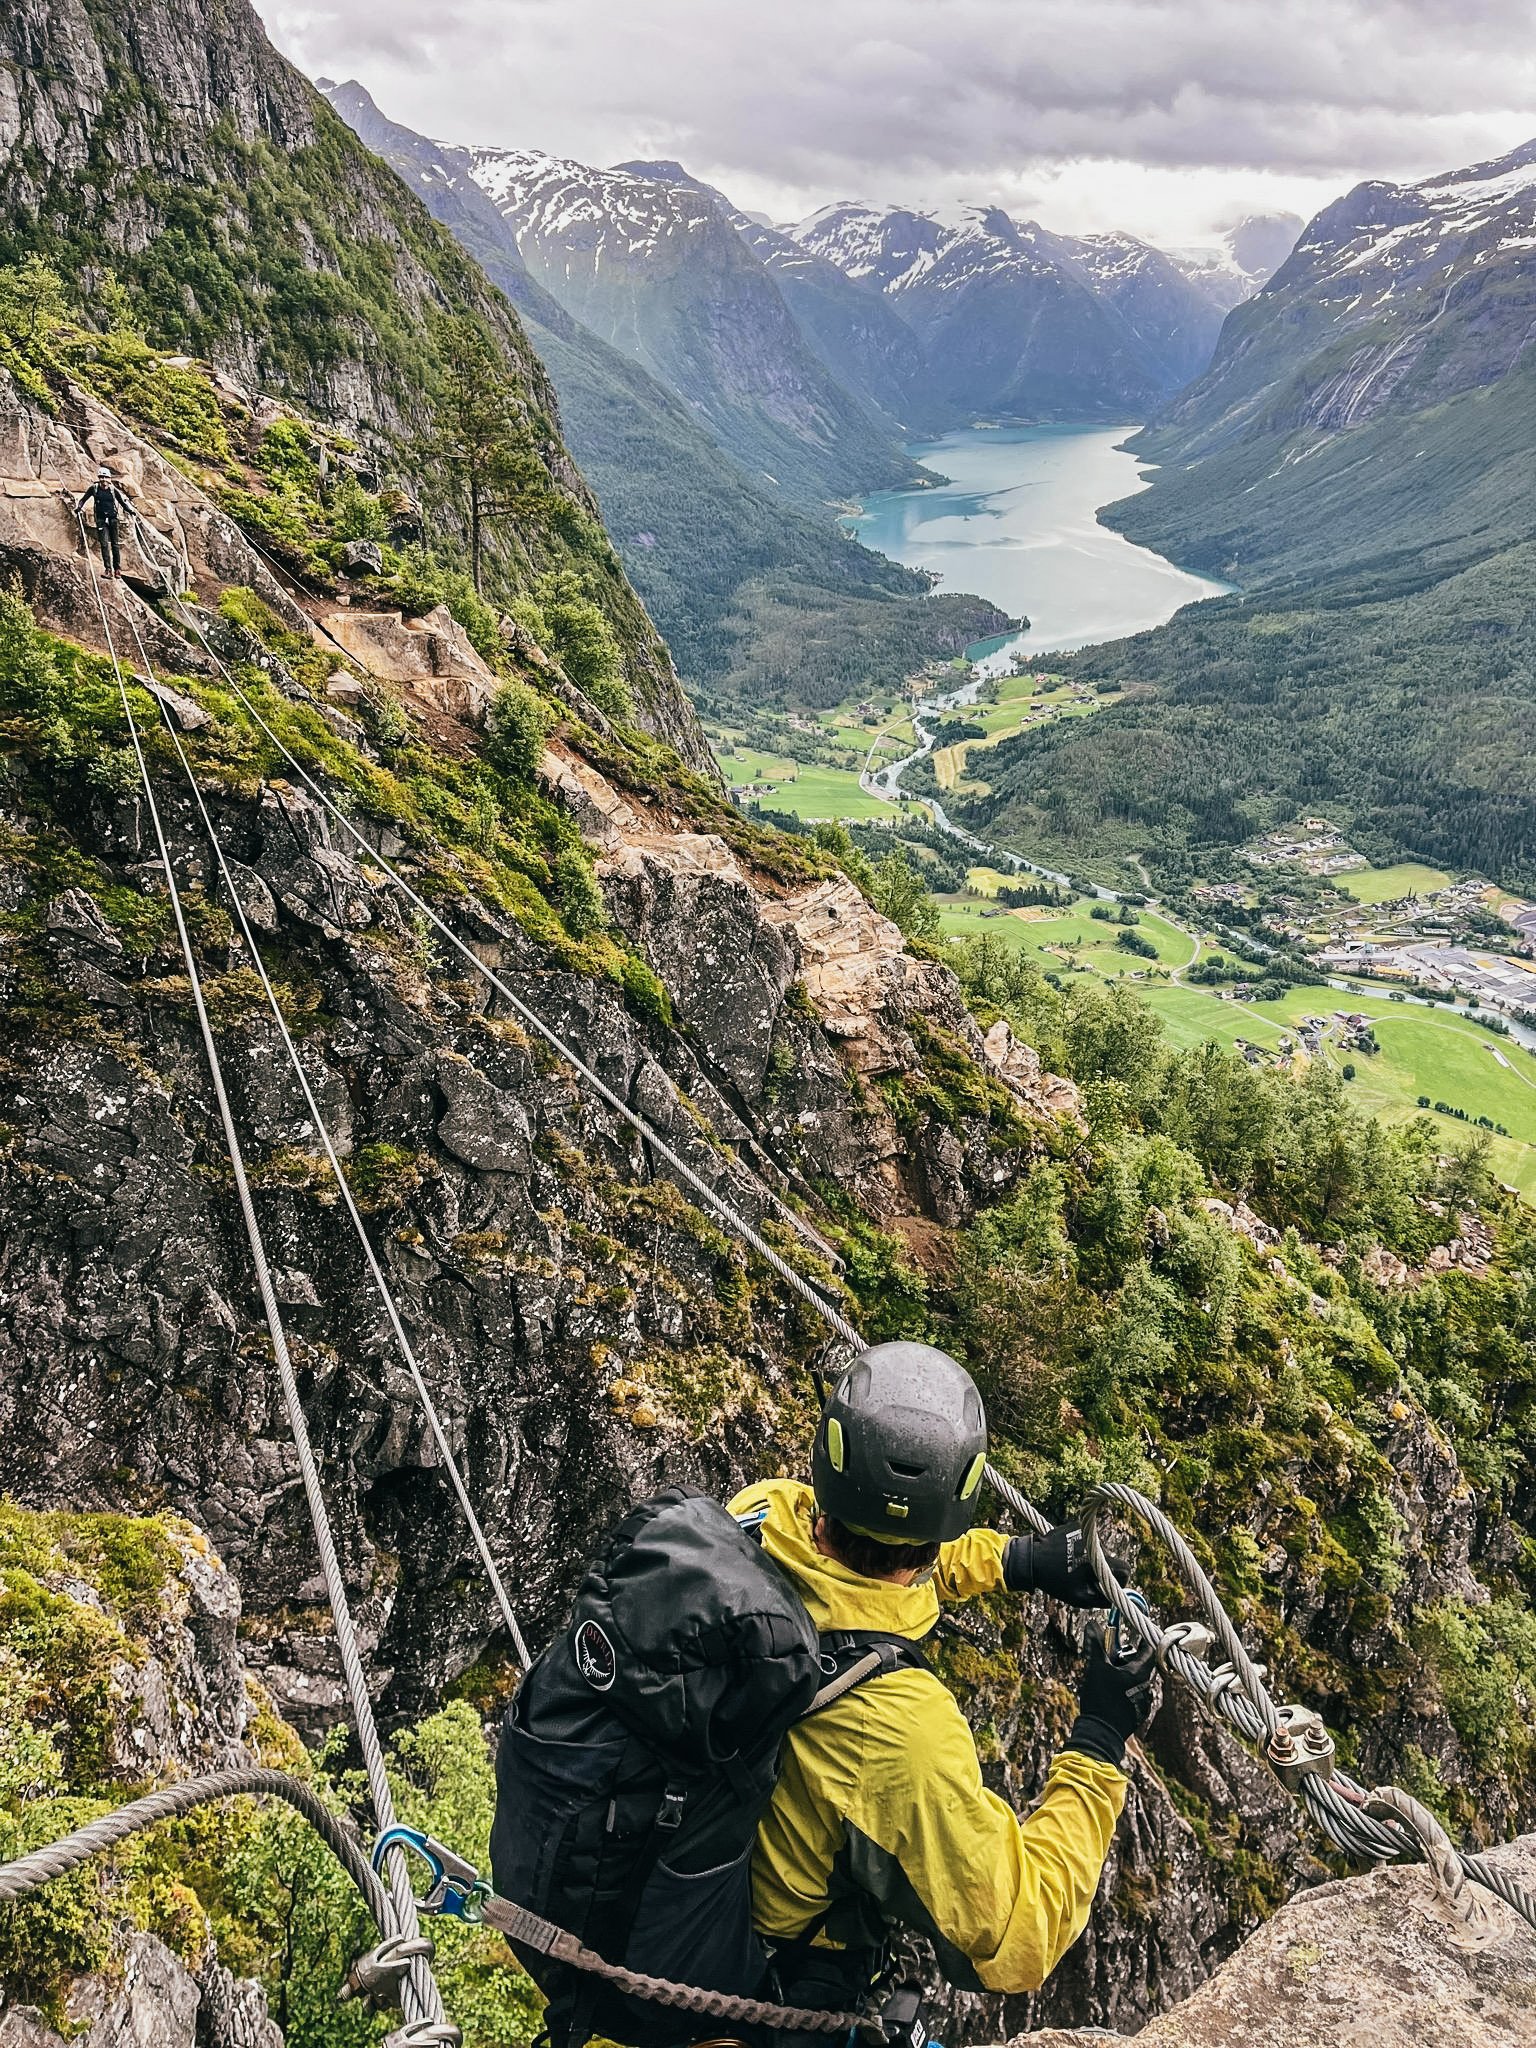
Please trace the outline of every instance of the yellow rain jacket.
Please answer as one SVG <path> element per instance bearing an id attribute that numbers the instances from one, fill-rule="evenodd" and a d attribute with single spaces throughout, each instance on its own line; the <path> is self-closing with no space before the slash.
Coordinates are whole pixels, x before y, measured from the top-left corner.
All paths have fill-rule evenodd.
<path id="1" fill-rule="evenodd" d="M 760 1826 L 753 1862 L 754 1923 L 769 1940 L 793 1939 L 824 1914 L 828 1940 L 849 1940 L 872 1900 L 882 1916 L 933 1937 L 950 1981 L 1003 1994 L 1034 1990 L 1084 1929 L 1127 1785 L 1120 1770 L 1074 1750 L 1057 1754 L 1036 1807 L 1022 1819 L 984 1785 L 972 1733 L 951 1693 L 931 1671 L 902 1668 L 871 1679 L 791 1730 L 773 1800 Z M 810 1486 L 775 1479 L 749 1488 L 729 1503 L 738 1518 L 760 1514 L 763 1549 L 789 1573 L 820 1631 L 870 1630 L 919 1640 L 938 1619 L 939 1599 L 959 1600 L 1002 1588 L 1004 1535 L 980 1528 L 945 1546 L 932 1579 L 909 1587 L 865 1578 L 816 1550 Z"/>

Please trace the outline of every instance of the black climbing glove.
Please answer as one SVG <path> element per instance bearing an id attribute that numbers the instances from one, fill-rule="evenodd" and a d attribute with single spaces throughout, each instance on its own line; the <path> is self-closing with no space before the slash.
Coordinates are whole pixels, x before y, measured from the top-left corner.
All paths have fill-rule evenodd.
<path id="1" fill-rule="evenodd" d="M 1154 1709 L 1158 1669 L 1155 1653 L 1149 1645 L 1139 1645 L 1133 1655 L 1114 1663 L 1106 1653 L 1101 1632 L 1096 1626 L 1090 1636 L 1087 1663 L 1079 1686 L 1080 1712 L 1064 1746 L 1118 1767 L 1123 1763 L 1126 1742 L 1148 1722 Z"/>
<path id="2" fill-rule="evenodd" d="M 1046 1535 L 1025 1534 L 1010 1539 L 1003 1558 L 1004 1583 L 1009 1590 L 1017 1592 L 1039 1591 L 1079 1609 L 1106 1606 L 1105 1597 L 1090 1566 L 1081 1529 L 1075 1522 L 1056 1526 Z M 1106 1558 L 1117 1580 L 1124 1584 L 1128 1568 L 1111 1554 Z"/>

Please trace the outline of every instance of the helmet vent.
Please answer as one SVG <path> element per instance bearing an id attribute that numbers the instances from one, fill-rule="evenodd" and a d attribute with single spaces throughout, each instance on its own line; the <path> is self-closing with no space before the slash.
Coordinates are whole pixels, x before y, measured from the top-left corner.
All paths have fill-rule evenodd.
<path id="1" fill-rule="evenodd" d="M 922 1477 L 925 1470 L 924 1466 L 902 1463 L 890 1458 L 888 1462 L 890 1471 L 897 1476 L 903 1478 L 917 1478 Z"/>

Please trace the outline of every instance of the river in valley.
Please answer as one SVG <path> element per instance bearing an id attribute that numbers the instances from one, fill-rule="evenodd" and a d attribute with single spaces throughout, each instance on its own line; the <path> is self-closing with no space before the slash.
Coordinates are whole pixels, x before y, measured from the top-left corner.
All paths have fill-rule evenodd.
<path id="1" fill-rule="evenodd" d="M 878 493 L 847 524 L 862 542 L 907 566 L 937 572 L 941 589 L 976 593 L 1030 622 L 1027 631 L 974 649 L 985 669 L 1007 668 L 1015 654 L 1068 650 L 1163 624 L 1182 605 L 1224 592 L 1228 586 L 1186 571 L 1097 522 L 1098 508 L 1145 488 L 1137 460 L 1119 447 L 1133 426 L 1067 425 L 965 429 L 908 450 L 916 460 L 949 480 L 938 487 Z"/>
<path id="2" fill-rule="evenodd" d="M 975 665 L 968 681 L 922 702 L 913 718 L 919 743 L 911 755 L 864 776 L 866 789 L 895 801 L 902 796 L 902 777 L 934 744 L 930 717 L 971 701 L 986 676 L 1008 670 L 1017 655 L 1065 651 L 1157 626 L 1188 602 L 1224 593 L 1230 586 L 1181 569 L 1097 522 L 1097 509 L 1146 487 L 1137 460 L 1118 446 L 1135 428 L 1067 424 L 1024 427 L 973 427 L 909 449 L 914 458 L 948 479 L 940 486 L 876 493 L 847 524 L 863 543 L 908 566 L 935 572 L 941 588 L 978 593 L 1029 624 L 1024 631 L 980 643 L 968 650 Z M 937 798 L 923 797 L 938 824 L 987 859 L 1065 879 L 955 827 Z"/>

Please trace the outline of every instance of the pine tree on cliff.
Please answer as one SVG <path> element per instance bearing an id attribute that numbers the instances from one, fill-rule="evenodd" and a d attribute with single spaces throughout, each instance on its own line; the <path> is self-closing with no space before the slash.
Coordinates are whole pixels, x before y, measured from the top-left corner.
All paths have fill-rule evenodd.
<path id="1" fill-rule="evenodd" d="M 447 370 L 436 396 L 436 423 L 428 451 L 448 473 L 460 497 L 467 519 L 472 580 L 477 593 L 481 591 L 486 528 L 511 518 L 521 508 L 535 482 L 525 414 L 505 369 L 503 358 L 482 327 L 470 317 L 455 317 L 442 321 L 440 337 Z"/>

